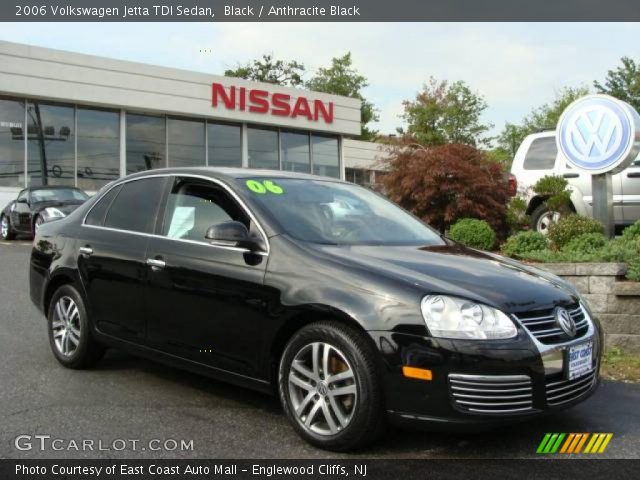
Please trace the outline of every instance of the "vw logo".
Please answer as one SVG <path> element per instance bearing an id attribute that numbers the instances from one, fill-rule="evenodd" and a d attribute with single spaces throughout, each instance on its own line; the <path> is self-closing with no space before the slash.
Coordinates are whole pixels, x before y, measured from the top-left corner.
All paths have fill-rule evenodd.
<path id="1" fill-rule="evenodd" d="M 562 115 L 558 124 L 557 139 L 558 149 L 568 161 L 576 167 L 596 174 L 621 169 L 627 166 L 622 163 L 628 163 L 637 155 L 639 146 L 636 142 L 636 130 L 640 124 L 640 118 L 635 110 L 623 102 L 605 95 L 591 95 L 580 99 L 571 104 Z"/>
<path id="2" fill-rule="evenodd" d="M 555 319 L 557 324 L 565 333 L 571 337 L 574 337 L 576 333 L 576 326 L 574 321 L 567 310 L 561 307 L 557 307 L 555 311 Z"/>

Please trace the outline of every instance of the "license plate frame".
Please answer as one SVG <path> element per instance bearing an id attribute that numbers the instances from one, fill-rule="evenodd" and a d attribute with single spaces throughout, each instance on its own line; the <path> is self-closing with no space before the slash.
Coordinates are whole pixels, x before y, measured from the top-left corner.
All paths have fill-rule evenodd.
<path id="1" fill-rule="evenodd" d="M 565 349 L 565 365 L 564 372 L 566 380 L 573 380 L 578 379 L 590 373 L 593 369 L 593 341 L 587 341 L 574 345 L 570 346 Z"/>

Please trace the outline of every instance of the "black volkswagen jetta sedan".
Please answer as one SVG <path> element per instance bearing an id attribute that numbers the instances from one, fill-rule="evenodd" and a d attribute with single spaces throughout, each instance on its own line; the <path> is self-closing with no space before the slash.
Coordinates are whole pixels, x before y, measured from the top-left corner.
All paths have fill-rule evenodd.
<path id="1" fill-rule="evenodd" d="M 47 317 L 50 344 L 56 359 L 68 368 L 85 368 L 98 360 L 106 347 L 115 347 L 265 392 L 276 392 L 295 431 L 314 445 L 333 450 L 350 450 L 377 439 L 386 423 L 463 426 L 489 425 L 531 418 L 582 402 L 597 388 L 602 343 L 600 326 L 574 288 L 556 276 L 494 254 L 470 249 L 452 242 L 397 206 L 369 190 L 337 180 L 278 171 L 238 169 L 184 168 L 138 173 L 109 185 L 65 219 L 41 226 L 36 236 L 31 257 L 30 282 L 32 299 Z"/>

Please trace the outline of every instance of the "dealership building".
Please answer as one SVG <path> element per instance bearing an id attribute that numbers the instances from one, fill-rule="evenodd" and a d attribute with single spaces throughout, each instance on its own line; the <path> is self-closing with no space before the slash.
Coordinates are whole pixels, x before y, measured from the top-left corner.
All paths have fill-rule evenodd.
<path id="1" fill-rule="evenodd" d="M 344 179 L 366 185 L 375 183 L 381 155 L 379 145 L 355 140 L 360 133 L 361 100 L 334 95 L 232 78 L 0 41 L 0 203 L 5 204 L 23 187 L 38 185 L 63 185 L 76 186 L 90 193 L 111 181 L 131 173 L 156 168 L 210 165 L 288 170 Z"/>

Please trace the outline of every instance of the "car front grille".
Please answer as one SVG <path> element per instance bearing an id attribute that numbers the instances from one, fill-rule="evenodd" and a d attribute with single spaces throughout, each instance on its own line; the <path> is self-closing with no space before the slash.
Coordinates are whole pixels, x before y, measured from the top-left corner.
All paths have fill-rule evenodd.
<path id="1" fill-rule="evenodd" d="M 553 310 L 520 313 L 516 315 L 521 324 L 538 340 L 542 343 L 547 344 L 555 344 L 564 342 L 584 336 L 588 332 L 589 325 L 586 313 L 581 305 L 577 304 L 567 308 L 568 311 L 576 325 L 576 335 L 572 338 L 564 332 L 557 324 Z"/>
<path id="2" fill-rule="evenodd" d="M 520 413 L 532 410 L 532 389 L 531 378 L 526 375 L 479 375 L 449 374 L 449 383 L 451 396 L 456 407 L 467 412 L 490 414 L 499 414 Z"/>
<path id="3" fill-rule="evenodd" d="M 546 385 L 546 398 L 548 406 L 558 406 L 577 399 L 586 394 L 590 391 L 596 380 L 596 367 L 592 371 L 585 375 L 576 379 L 570 380 L 563 379 L 547 380 Z"/>

